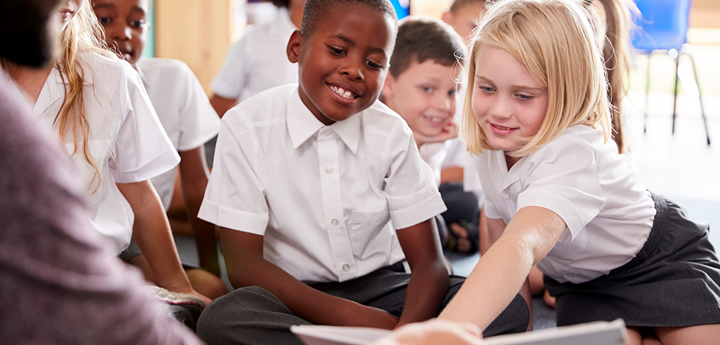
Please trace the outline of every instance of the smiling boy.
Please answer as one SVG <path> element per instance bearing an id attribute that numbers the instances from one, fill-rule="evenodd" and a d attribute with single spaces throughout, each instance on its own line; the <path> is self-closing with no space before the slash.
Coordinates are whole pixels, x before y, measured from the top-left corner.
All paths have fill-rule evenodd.
<path id="1" fill-rule="evenodd" d="M 449 278 L 442 259 L 439 240 L 429 220 L 446 209 L 429 172 L 425 170 L 410 129 L 401 118 L 377 100 L 387 72 L 397 28 L 396 14 L 388 0 L 311 0 L 306 3 L 302 29 L 292 34 L 286 51 L 290 62 L 298 63 L 299 82 L 262 92 L 229 111 L 222 121 L 214 167 L 199 216 L 220 226 L 221 240 L 230 282 L 238 289 L 210 304 L 199 319 L 198 334 L 209 343 L 301 343 L 288 331 L 292 324 L 317 324 L 390 328 L 435 317 L 462 284 L 463 278 Z M 413 273 L 405 273 L 401 260 L 406 259 Z"/>
<path id="2" fill-rule="evenodd" d="M 400 117 L 377 100 L 387 72 L 397 29 L 396 15 L 388 0 L 309 0 L 306 5 L 301 31 L 293 32 L 287 47 L 288 60 L 298 64 L 299 83 L 270 89 L 251 98 L 226 113 L 222 121 L 214 167 L 199 216 L 220 226 L 221 239 L 230 282 L 238 289 L 210 304 L 199 319 L 198 334 L 209 343 L 301 343 L 288 331 L 291 324 L 318 324 L 390 328 L 435 317 L 462 283 L 461 277 L 450 280 L 442 259 L 439 241 L 429 220 L 446 209 L 430 175 L 424 168 L 411 131 Z M 401 262 L 405 257 L 413 273 L 405 273 Z"/>

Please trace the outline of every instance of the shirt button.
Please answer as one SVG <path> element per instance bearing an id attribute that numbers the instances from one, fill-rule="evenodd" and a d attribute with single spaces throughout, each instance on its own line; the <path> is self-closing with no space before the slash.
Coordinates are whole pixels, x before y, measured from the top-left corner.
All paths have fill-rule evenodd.
<path id="1" fill-rule="evenodd" d="M 332 226 L 337 227 L 339 225 L 339 221 L 336 219 L 332 219 L 331 222 Z"/>
<path id="2" fill-rule="evenodd" d="M 345 264 L 342 266 L 342 270 L 345 272 L 347 272 L 350 268 L 351 267 L 347 264 Z"/>
<path id="3" fill-rule="evenodd" d="M 325 170 L 327 174 L 332 174 L 334 170 L 333 170 L 332 166 L 327 166 Z"/>

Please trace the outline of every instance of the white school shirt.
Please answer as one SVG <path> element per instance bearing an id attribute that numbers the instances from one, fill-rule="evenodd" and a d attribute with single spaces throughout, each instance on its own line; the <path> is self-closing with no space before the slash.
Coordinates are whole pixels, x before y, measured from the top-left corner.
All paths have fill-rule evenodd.
<path id="1" fill-rule="evenodd" d="M 402 260 L 403 256 L 394 229 L 402 229 L 424 221 L 444 211 L 445 206 L 418 152 L 410 129 L 401 117 L 379 102 L 346 120 L 326 126 L 316 119 L 300 100 L 296 83 L 267 90 L 233 108 L 222 119 L 214 166 L 199 214 L 200 218 L 224 227 L 264 236 L 264 258 L 302 281 L 311 282 L 347 281 L 367 274 L 379 268 Z"/>
<path id="2" fill-rule="evenodd" d="M 583 125 L 576 125 L 565 130 L 558 138 L 520 159 L 508 172 L 503 151 L 485 150 L 476 159 L 485 198 L 485 211 L 488 218 L 501 219 L 508 223 L 519 209 L 528 206 L 539 206 L 553 211 L 565 221 L 567 228 L 551 251 L 537 265 L 540 270 L 559 282 L 581 283 L 597 278 L 630 261 L 642 248 L 651 230 L 655 213 L 654 203 L 646 189 L 638 183 L 638 170 L 626 161 L 624 155 L 619 155 L 614 141 L 610 140 L 604 143 L 603 131 Z"/>
<path id="3" fill-rule="evenodd" d="M 474 162 L 464 143 L 461 139 L 456 137 L 440 143 L 431 143 L 422 145 L 419 150 L 422 158 L 428 165 L 432 171 L 437 185 L 440 184 L 442 170 L 451 167 L 458 167 L 463 168 L 463 190 L 466 192 L 473 192 L 478 198 L 479 206 L 482 207 L 482 190 Z"/>
<path id="4" fill-rule="evenodd" d="M 220 120 L 210 103 L 199 81 L 193 73 L 185 63 L 177 60 L 156 58 L 142 58 L 135 64 L 162 126 L 174 147 L 179 152 L 194 149 L 201 146 L 217 134 L 220 126 Z M 169 207 L 172 198 L 177 169 L 172 169 L 151 179 L 152 183 L 159 195 L 165 209 Z"/>
<path id="5" fill-rule="evenodd" d="M 150 102 L 137 72 L 125 61 L 103 57 L 94 53 L 79 52 L 78 59 L 84 62 L 85 82 L 83 90 L 86 113 L 90 128 L 88 146 L 100 172 L 101 182 L 93 181 L 95 171 L 79 152 L 71 157 L 78 169 L 78 176 L 88 197 L 90 206 L 89 217 L 95 229 L 112 240 L 118 254 L 127 247 L 131 238 L 134 215 L 130 206 L 115 184 L 138 182 L 152 178 L 173 168 L 179 163 L 179 157 L 165 133 Z M 34 107 L 33 112 L 57 133 L 53 122 L 62 105 L 65 86 L 57 69 L 53 69 L 46 81 Z M 75 150 L 71 134 L 65 139 L 65 148 L 69 155 Z"/>
<path id="6" fill-rule="evenodd" d="M 298 82 L 298 71 L 297 64 L 293 64 L 288 61 L 286 49 L 289 40 L 293 32 L 297 29 L 290 19 L 289 11 L 284 8 L 278 9 L 276 19 L 250 26 L 242 39 L 231 46 L 221 69 L 210 85 L 214 93 L 219 96 L 230 99 L 236 99 L 240 102 L 260 92 L 276 86 Z"/>

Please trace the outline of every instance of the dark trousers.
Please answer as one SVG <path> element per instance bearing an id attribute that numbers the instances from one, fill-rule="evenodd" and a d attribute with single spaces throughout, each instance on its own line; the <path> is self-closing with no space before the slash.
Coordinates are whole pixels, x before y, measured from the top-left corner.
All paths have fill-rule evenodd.
<path id="1" fill-rule="evenodd" d="M 304 344 L 290 332 L 290 325 L 306 325 L 311 323 L 295 315 L 278 299 L 268 291 L 259 287 L 249 287 L 238 289 L 217 299 L 207 306 L 201 315 L 197 327 L 197 335 L 209 345 L 234 344 Z M 411 275 L 404 272 L 401 264 L 395 264 L 375 271 L 362 277 L 341 283 L 320 283 L 308 284 L 313 288 L 329 294 L 388 311 L 392 314 L 399 317 L 402 312 L 406 289 Z M 517 295 L 501 315 L 483 332 L 484 336 L 522 332 L 527 329 L 530 316 L 528 308 L 521 296 Z M 451 275 L 449 289 L 442 304 L 443 309 L 461 287 L 465 278 Z"/>

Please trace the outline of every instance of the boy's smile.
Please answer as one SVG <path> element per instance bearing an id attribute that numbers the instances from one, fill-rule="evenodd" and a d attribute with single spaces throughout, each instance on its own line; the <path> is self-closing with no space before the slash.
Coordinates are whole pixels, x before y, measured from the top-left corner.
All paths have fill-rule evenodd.
<path id="1" fill-rule="evenodd" d="M 390 75 L 386 78 L 385 85 L 383 89 L 384 101 L 389 107 L 401 115 L 416 134 L 425 137 L 431 137 L 439 135 L 454 116 L 456 107 L 456 80 L 460 72 L 461 67 L 446 66 L 429 59 L 420 63 L 413 61 L 408 68 L 397 77 Z"/>
<path id="2" fill-rule="evenodd" d="M 343 4 L 342 9 L 336 5 L 308 37 L 303 37 L 298 30 L 291 36 L 287 49 L 289 61 L 299 63 L 299 93 L 302 101 L 319 121 L 327 125 L 344 120 L 372 105 L 377 99 L 387 72 L 389 57 L 393 48 L 396 28 L 392 18 L 388 18 L 380 11 L 363 4 Z"/>

